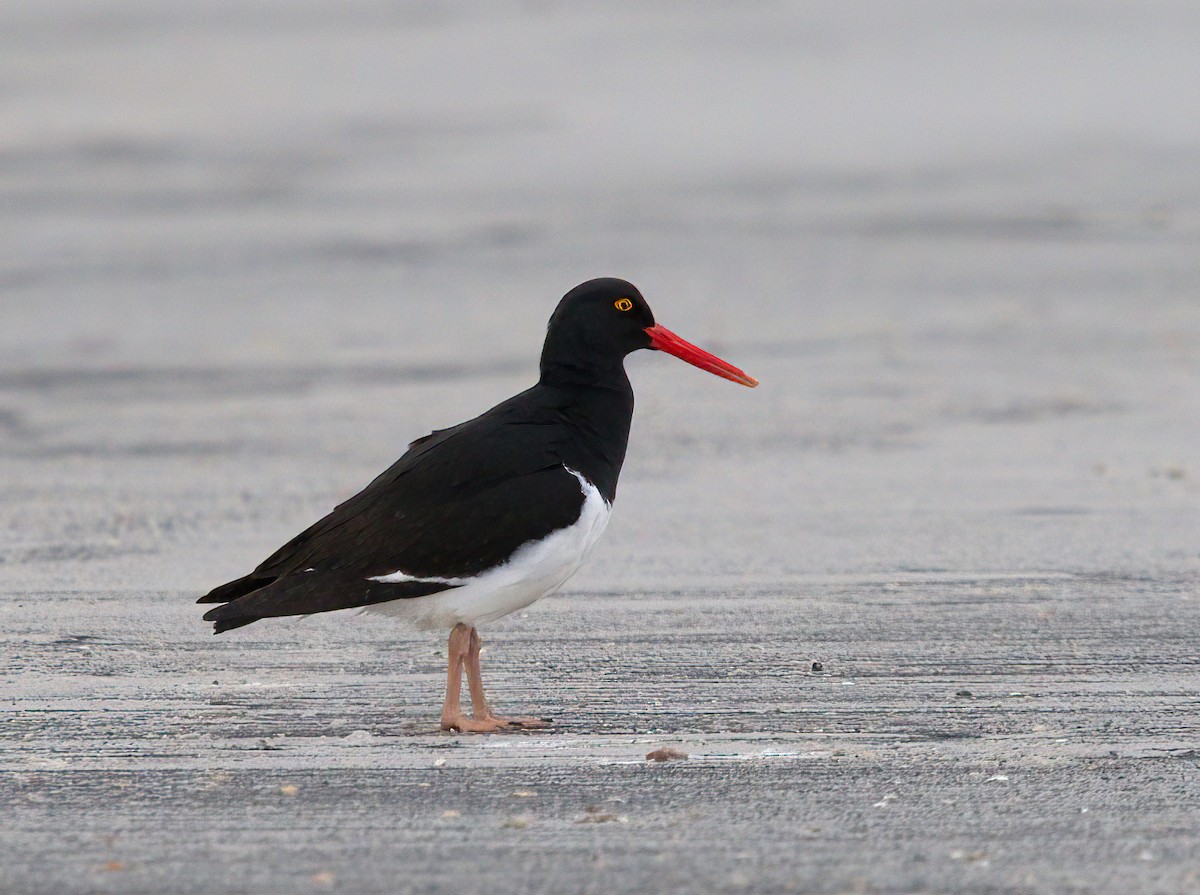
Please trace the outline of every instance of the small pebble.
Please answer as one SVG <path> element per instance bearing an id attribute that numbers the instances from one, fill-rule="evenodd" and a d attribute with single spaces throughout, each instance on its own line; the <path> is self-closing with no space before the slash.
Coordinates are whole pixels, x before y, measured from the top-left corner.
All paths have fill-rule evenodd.
<path id="1" fill-rule="evenodd" d="M 580 824 L 607 823 L 627 823 L 629 818 L 607 811 L 601 805 L 586 805 L 584 815 L 576 819 L 575 823 Z"/>
<path id="2" fill-rule="evenodd" d="M 669 747 L 664 747 L 652 751 L 646 754 L 645 759 L 648 761 L 660 762 L 678 760 L 685 760 L 689 757 L 688 753 Z"/>

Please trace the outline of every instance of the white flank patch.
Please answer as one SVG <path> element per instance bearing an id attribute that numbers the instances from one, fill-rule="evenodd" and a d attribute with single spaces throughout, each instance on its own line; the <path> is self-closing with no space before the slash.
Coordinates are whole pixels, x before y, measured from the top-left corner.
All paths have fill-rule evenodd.
<path id="1" fill-rule="evenodd" d="M 474 625 L 496 619 L 525 607 L 555 591 L 576 572 L 606 527 L 612 508 L 594 485 L 578 472 L 564 466 L 579 482 L 584 499 L 579 517 L 574 523 L 547 536 L 521 545 L 505 563 L 474 577 L 452 578 L 411 576 L 401 570 L 368 580 L 390 583 L 421 581 L 457 585 L 453 589 L 421 597 L 394 600 L 368 606 L 366 610 L 402 618 L 423 629 L 449 628 L 459 623 Z"/>

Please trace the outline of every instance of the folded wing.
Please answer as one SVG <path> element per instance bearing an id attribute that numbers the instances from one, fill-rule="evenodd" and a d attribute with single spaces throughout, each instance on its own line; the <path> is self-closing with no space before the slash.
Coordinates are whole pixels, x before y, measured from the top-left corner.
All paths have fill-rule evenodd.
<path id="1" fill-rule="evenodd" d="M 216 588 L 198 602 L 225 603 L 205 614 L 219 632 L 267 617 L 308 614 L 422 596 L 445 590 L 505 562 L 522 545 L 575 522 L 584 501 L 578 479 L 565 469 L 550 438 L 555 428 L 522 422 L 502 426 L 496 438 L 460 437 L 486 417 L 504 409 L 504 404 L 484 416 L 418 440 L 402 458 L 363 490 L 276 551 L 251 574 Z M 386 575 L 398 580 L 386 582 L 372 580 Z"/>

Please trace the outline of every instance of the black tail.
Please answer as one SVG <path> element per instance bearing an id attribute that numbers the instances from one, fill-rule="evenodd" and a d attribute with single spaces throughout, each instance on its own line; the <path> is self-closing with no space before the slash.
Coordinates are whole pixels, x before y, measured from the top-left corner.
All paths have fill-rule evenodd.
<path id="1" fill-rule="evenodd" d="M 380 581 L 343 570 L 324 572 L 307 570 L 300 574 L 255 578 L 251 576 L 221 586 L 198 602 L 225 602 L 205 612 L 204 620 L 213 622 L 216 633 L 243 626 L 264 618 L 305 615 L 342 609 L 359 608 L 378 603 L 425 596 L 457 587 L 439 579 L 396 582 Z"/>
<path id="2" fill-rule="evenodd" d="M 244 626 L 260 620 L 262 617 L 252 616 L 244 616 L 234 618 L 217 620 L 214 624 L 214 634 L 219 634 L 225 631 Z"/>
<path id="3" fill-rule="evenodd" d="M 277 580 L 277 576 L 257 577 L 252 574 L 224 584 L 197 600 L 198 603 L 228 603 L 265 587 Z M 223 614 L 228 614 L 227 607 L 218 607 L 205 614 L 204 620 L 214 621 L 214 635 L 258 621 L 262 616 L 249 615 L 215 618 L 220 610 L 226 610 Z"/>
<path id="4" fill-rule="evenodd" d="M 198 599 L 196 603 L 227 603 L 267 586 L 277 580 L 277 576 L 258 576 L 252 574 L 227 583 L 215 588 L 206 595 Z"/>

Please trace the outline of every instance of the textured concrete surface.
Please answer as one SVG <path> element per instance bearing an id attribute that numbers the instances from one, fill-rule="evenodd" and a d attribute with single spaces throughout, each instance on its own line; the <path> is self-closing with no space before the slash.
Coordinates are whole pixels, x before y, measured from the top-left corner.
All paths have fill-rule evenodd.
<path id="1" fill-rule="evenodd" d="M 1200 890 L 1200 112 L 1199 15 L 1191 4 L 821 4 L 628 7 L 600 14 L 560 5 L 305 4 L 13 3 L 0 15 L 0 584 L 0 893 L 782 892 L 1179 893 Z M 268 622 L 212 638 L 194 597 L 245 570 L 392 461 L 412 438 L 475 413 L 531 382 L 546 316 L 563 290 L 600 273 L 638 282 L 663 323 L 762 379 L 751 393 L 657 355 L 629 362 L 640 405 L 613 520 L 589 564 L 559 596 L 485 629 L 485 673 L 498 708 L 555 717 L 553 731 L 477 738 L 437 732 L 444 644 L 374 616 Z M 660 747 L 687 752 L 684 761 L 645 762 Z"/>

